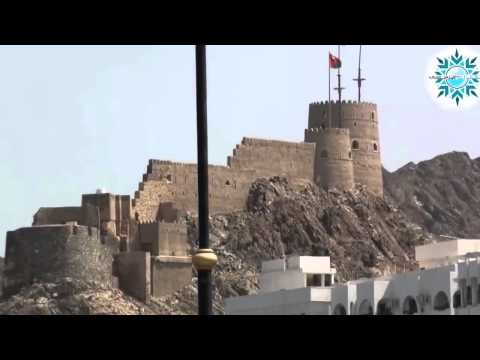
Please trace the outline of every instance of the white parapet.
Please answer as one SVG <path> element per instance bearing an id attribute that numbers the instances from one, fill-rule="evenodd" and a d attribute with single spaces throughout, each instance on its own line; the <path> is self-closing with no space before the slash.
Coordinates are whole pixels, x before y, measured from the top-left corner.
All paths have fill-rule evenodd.
<path id="1" fill-rule="evenodd" d="M 331 288 L 302 288 L 300 289 L 282 290 L 263 294 L 225 299 L 225 313 L 228 315 L 299 315 L 303 314 L 318 315 L 328 315 L 330 311 L 331 293 Z"/>
<path id="2" fill-rule="evenodd" d="M 420 268 L 428 269 L 452 264 L 469 253 L 480 252 L 480 239 L 455 239 L 449 241 L 439 242 L 415 247 L 416 260 L 419 264 Z"/>

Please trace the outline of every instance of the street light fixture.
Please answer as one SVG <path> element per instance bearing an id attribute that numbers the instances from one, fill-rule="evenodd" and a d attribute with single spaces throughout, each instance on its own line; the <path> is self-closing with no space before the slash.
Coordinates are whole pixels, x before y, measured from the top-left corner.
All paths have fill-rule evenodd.
<path id="1" fill-rule="evenodd" d="M 198 184 L 198 212 L 199 234 L 199 247 L 192 259 L 193 264 L 197 271 L 198 275 L 198 311 L 199 315 L 212 315 L 212 270 L 217 262 L 217 258 L 213 251 L 209 247 L 209 224 L 208 183 L 208 147 L 207 114 L 207 91 L 206 68 L 206 45 L 196 45 L 196 72 L 197 124 Z"/>

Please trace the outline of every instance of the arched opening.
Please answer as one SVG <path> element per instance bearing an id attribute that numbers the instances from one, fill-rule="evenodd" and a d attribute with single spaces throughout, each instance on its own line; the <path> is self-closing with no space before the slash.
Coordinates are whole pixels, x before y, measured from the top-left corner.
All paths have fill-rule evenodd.
<path id="1" fill-rule="evenodd" d="M 348 156 L 351 160 L 352 156 L 352 153 L 350 152 L 349 151 Z"/>
<path id="2" fill-rule="evenodd" d="M 393 315 L 393 310 L 391 307 L 390 301 L 387 300 L 389 299 L 381 299 L 378 304 L 377 307 L 377 315 Z"/>
<path id="3" fill-rule="evenodd" d="M 371 114 L 371 120 L 375 120 L 375 114 L 373 111 Z"/>
<path id="4" fill-rule="evenodd" d="M 341 304 L 337 304 L 334 310 L 333 316 L 334 315 L 347 315 L 347 313 L 345 307 Z"/>
<path id="5" fill-rule="evenodd" d="M 167 175 L 166 178 L 168 182 L 172 182 L 173 178 L 172 175 Z"/>
<path id="6" fill-rule="evenodd" d="M 409 296 L 404 300 L 403 307 L 403 314 L 406 315 L 412 315 L 416 313 L 418 313 L 418 308 L 416 302 L 414 298 L 410 296 Z"/>
<path id="7" fill-rule="evenodd" d="M 377 143 L 373 143 L 373 150 L 376 152 L 378 152 L 378 147 Z"/>
<path id="8" fill-rule="evenodd" d="M 352 143 L 352 149 L 355 150 L 359 150 L 359 142 L 356 140 L 355 139 Z"/>
<path id="9" fill-rule="evenodd" d="M 323 150 L 320 155 L 321 158 L 328 158 L 328 152 L 327 150 Z"/>
<path id="10" fill-rule="evenodd" d="M 373 315 L 373 308 L 372 306 L 368 300 L 364 300 L 360 305 L 358 312 L 359 315 Z"/>
<path id="11" fill-rule="evenodd" d="M 434 299 L 434 310 L 440 311 L 448 309 L 450 306 L 449 302 L 448 297 L 445 292 L 441 291 L 438 293 L 437 293 Z"/>
<path id="12" fill-rule="evenodd" d="M 466 304 L 468 305 L 472 305 L 472 290 L 471 286 L 467 286 Z"/>
<path id="13" fill-rule="evenodd" d="M 357 126 L 357 122 L 355 122 L 353 124 L 355 128 Z"/>
<path id="14" fill-rule="evenodd" d="M 458 290 L 454 293 L 453 298 L 453 306 L 455 309 L 461 307 L 461 295 L 459 290 Z"/>
<path id="15" fill-rule="evenodd" d="M 321 126 L 322 130 L 325 130 L 326 128 L 326 127 L 325 123 L 322 123 Z"/>
<path id="16" fill-rule="evenodd" d="M 231 184 L 229 180 L 227 180 L 225 184 L 225 185 L 230 186 Z"/>

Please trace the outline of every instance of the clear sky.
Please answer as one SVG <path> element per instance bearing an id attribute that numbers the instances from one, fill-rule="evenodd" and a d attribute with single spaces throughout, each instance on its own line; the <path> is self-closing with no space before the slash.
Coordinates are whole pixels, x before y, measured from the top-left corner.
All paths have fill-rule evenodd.
<path id="1" fill-rule="evenodd" d="M 133 195 L 151 158 L 177 161 L 196 162 L 195 67 L 193 46 L 0 46 L 0 223 L 0 256 L 4 253 L 5 231 L 31 225 L 33 213 L 41 206 L 79 206 L 82 193 L 90 193 L 101 187 L 110 192 Z M 301 141 L 306 126 L 309 102 L 327 99 L 328 90 L 327 51 L 337 52 L 335 46 L 258 46 L 208 46 L 207 51 L 208 60 L 209 122 L 209 155 L 211 163 L 224 165 L 227 157 L 243 136 Z M 453 150 L 469 152 L 472 158 L 480 157 L 480 107 L 464 112 L 444 111 L 432 102 L 425 88 L 426 67 L 430 57 L 447 46 L 366 46 L 364 50 L 364 100 L 378 103 L 383 163 L 388 170 L 394 170 L 410 161 L 418 162 Z M 345 95 L 347 99 L 356 99 L 356 86 L 352 80 L 356 74 L 358 46 L 346 46 L 343 50 Z M 480 53 L 480 46 L 469 47 Z"/>

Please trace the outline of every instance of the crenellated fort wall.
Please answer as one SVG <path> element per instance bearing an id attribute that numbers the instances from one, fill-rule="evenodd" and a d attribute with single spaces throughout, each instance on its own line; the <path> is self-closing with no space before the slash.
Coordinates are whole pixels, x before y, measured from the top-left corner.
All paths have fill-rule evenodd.
<path id="1" fill-rule="evenodd" d="M 211 213 L 223 213 L 241 210 L 245 208 L 250 185 L 257 179 L 262 177 L 283 176 L 293 181 L 300 179 L 313 180 L 313 174 L 315 154 L 315 145 L 311 144 L 244 138 L 241 144 L 234 149 L 232 156 L 228 157 L 227 166 L 209 166 L 209 205 Z M 161 212 L 162 204 L 171 202 L 175 203 L 176 208 L 193 213 L 197 212 L 197 164 L 187 164 L 155 160 L 150 160 L 149 165 L 133 201 L 133 211 L 138 221 L 151 221 L 160 220 L 163 216 Z"/>

